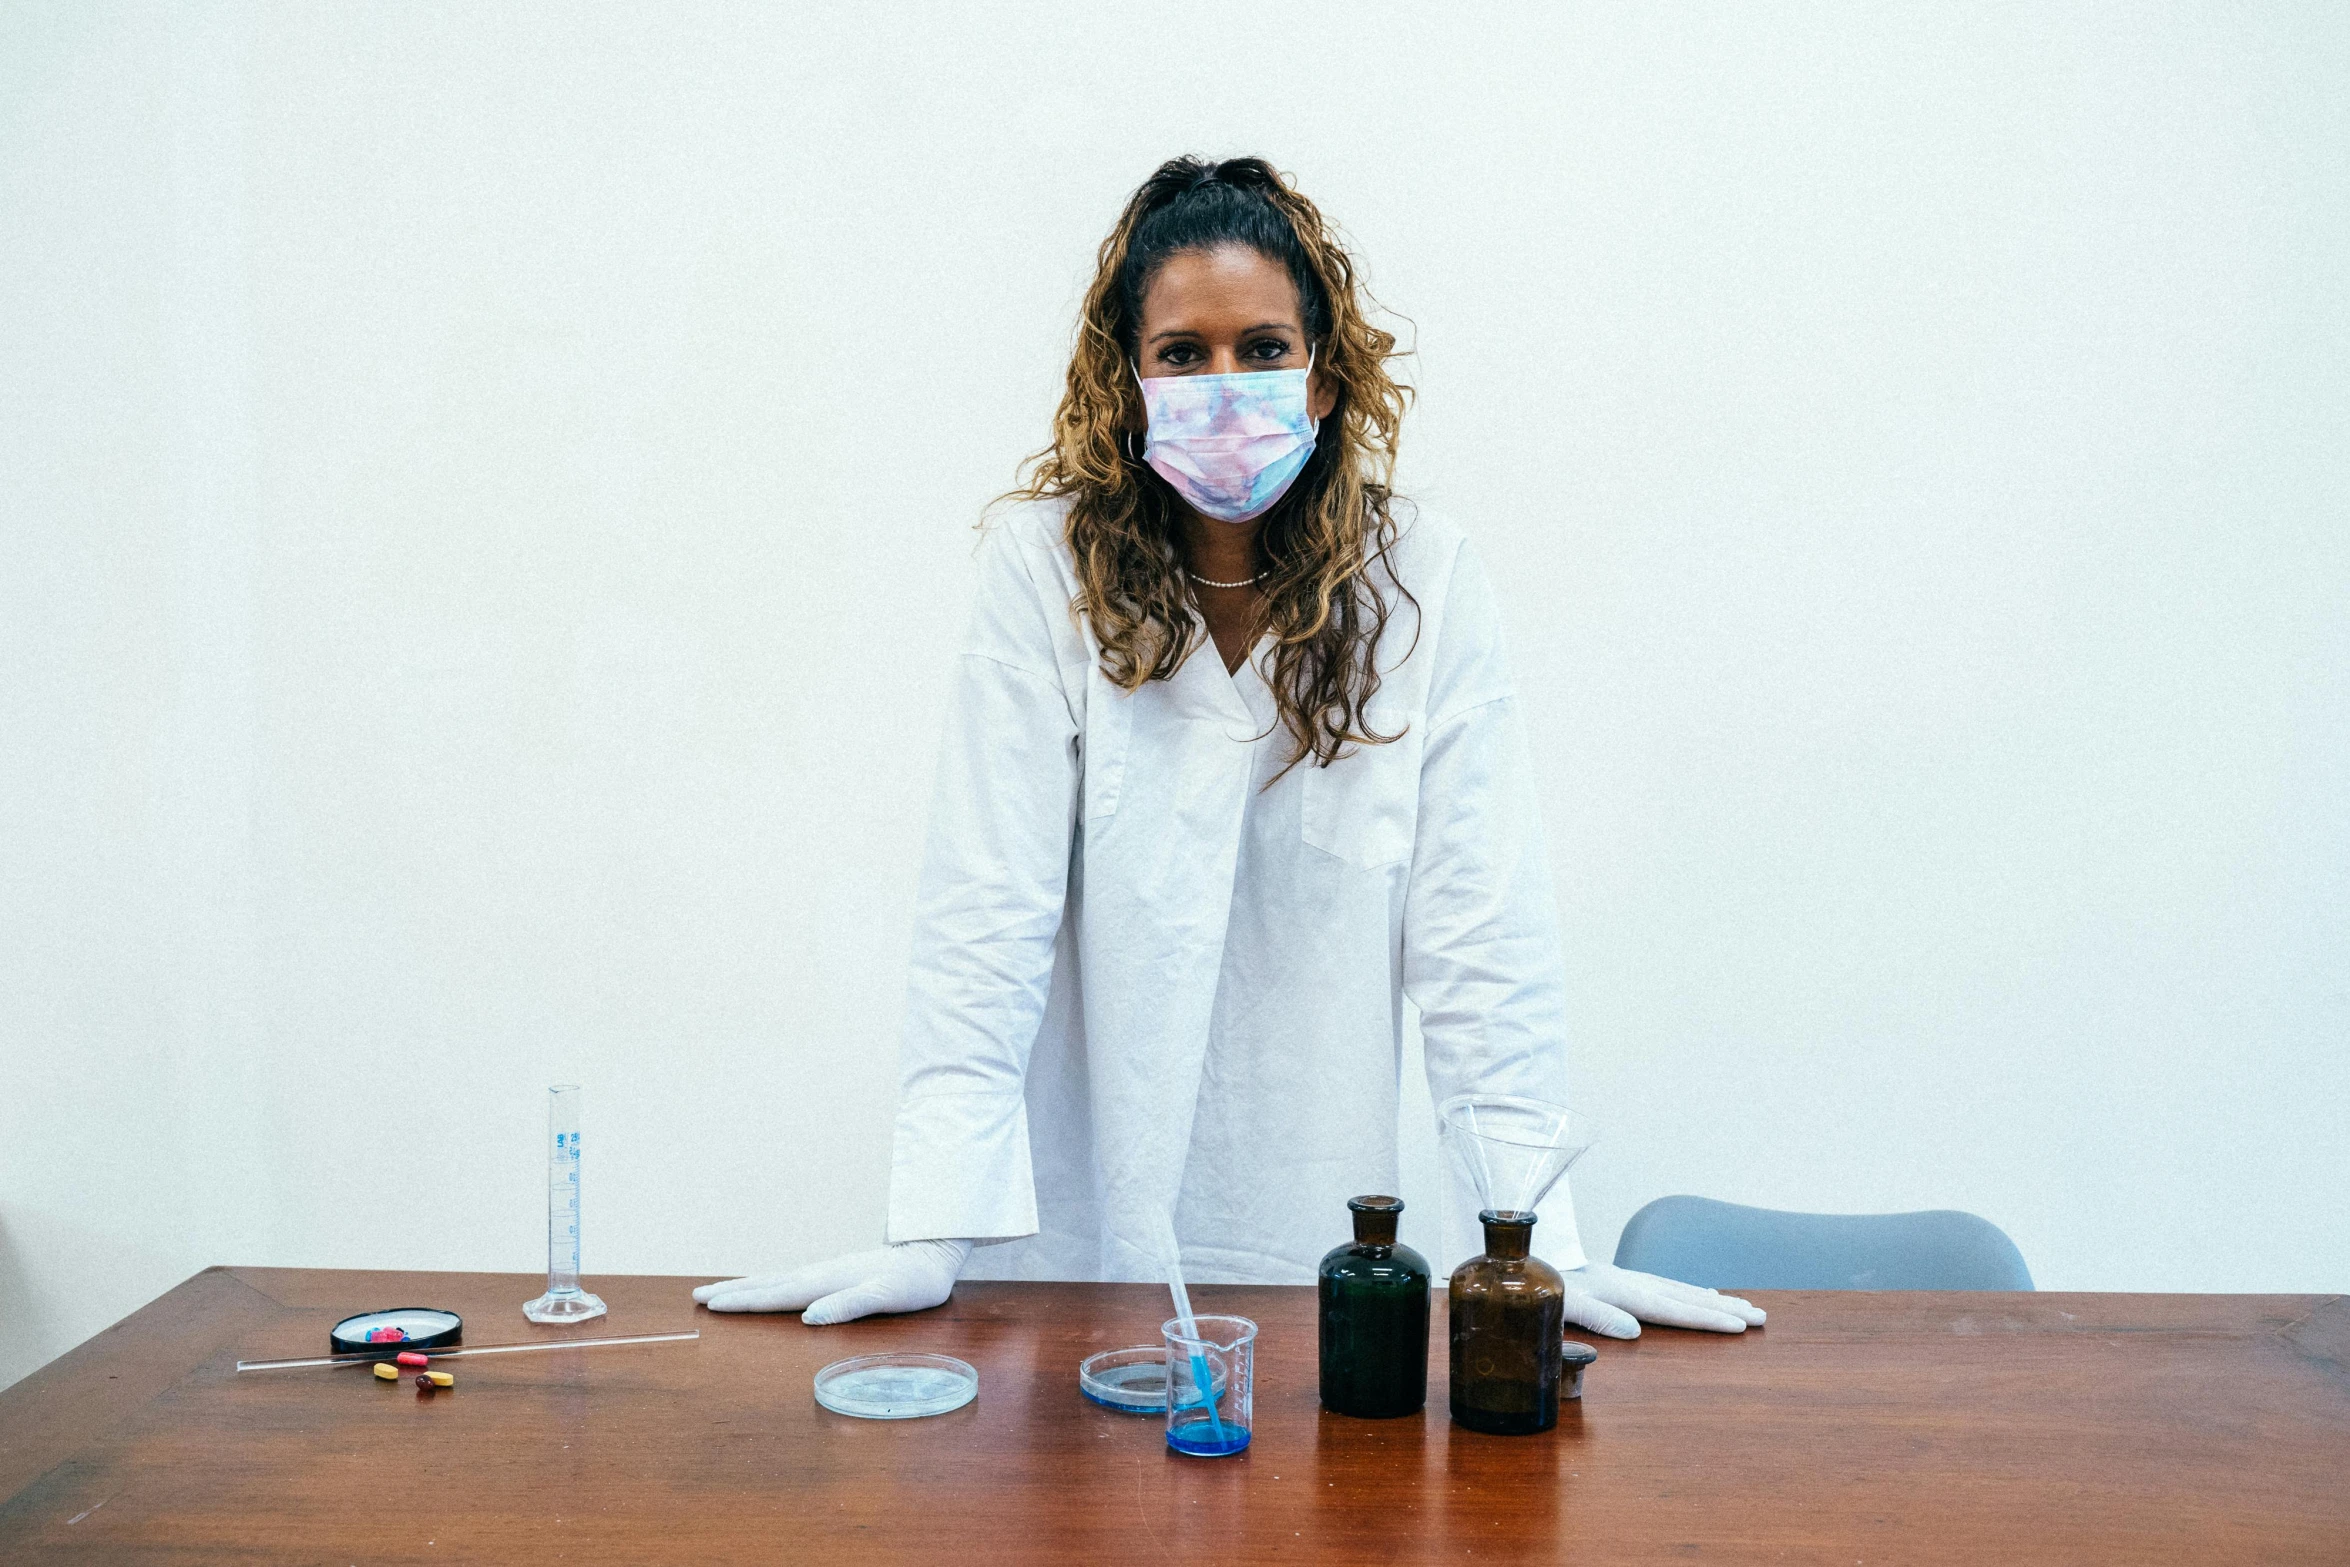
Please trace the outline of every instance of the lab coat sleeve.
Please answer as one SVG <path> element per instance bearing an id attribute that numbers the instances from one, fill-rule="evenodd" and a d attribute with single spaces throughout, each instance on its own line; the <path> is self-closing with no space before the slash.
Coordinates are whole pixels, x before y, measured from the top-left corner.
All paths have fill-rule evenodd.
<path id="1" fill-rule="evenodd" d="M 1489 584 L 1465 545 L 1451 575 L 1441 623 L 1421 770 L 1418 821 L 1403 917 L 1402 957 L 1404 990 L 1420 1012 L 1429 1091 L 1435 1104 L 1463 1092 L 1508 1094 L 1568 1104 L 1564 973 L 1556 910 L 1528 751 Z M 1535 1250 L 1558 1267 L 1580 1267 L 1585 1261 L 1565 1180 L 1539 1208 Z"/>
<path id="2" fill-rule="evenodd" d="M 1056 663 L 1054 616 L 1068 613 L 1036 548 L 1006 527 L 983 546 L 978 608 L 955 678 L 916 905 L 890 1193 L 889 1241 L 944 1238 L 999 1240 L 1032 1234 L 1039 1228 L 1024 1096 L 1027 1063 L 1044 1011 L 1068 877 L 1078 773 L 1075 718 Z"/>

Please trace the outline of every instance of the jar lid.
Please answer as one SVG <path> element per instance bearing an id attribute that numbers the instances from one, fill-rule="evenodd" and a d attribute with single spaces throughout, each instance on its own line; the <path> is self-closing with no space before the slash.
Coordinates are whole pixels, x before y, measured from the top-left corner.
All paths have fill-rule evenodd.
<path id="1" fill-rule="evenodd" d="M 1599 1358 L 1596 1349 L 1588 1343 L 1569 1340 L 1562 1343 L 1562 1364 L 1571 1367 L 1589 1366 Z"/>

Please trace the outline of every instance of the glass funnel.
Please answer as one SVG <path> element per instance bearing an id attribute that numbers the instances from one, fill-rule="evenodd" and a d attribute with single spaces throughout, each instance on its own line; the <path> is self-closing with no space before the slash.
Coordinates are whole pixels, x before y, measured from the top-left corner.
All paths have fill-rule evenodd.
<path id="1" fill-rule="evenodd" d="M 1440 1137 L 1457 1169 L 1478 1197 L 1486 1250 L 1454 1270 L 1447 1287 L 1451 1417 L 1469 1429 L 1501 1435 L 1525 1435 L 1549 1430 L 1557 1423 L 1562 1367 L 1564 1282 L 1559 1272 L 1529 1251 L 1537 1206 L 1593 1141 L 1587 1121 L 1561 1107 L 1533 1100 L 1489 1095 L 1462 1095 L 1439 1107 Z"/>
<path id="2" fill-rule="evenodd" d="M 1596 1136 L 1588 1118 L 1556 1105 L 1532 1099 L 1482 1094 L 1460 1094 L 1447 1099 L 1438 1109 L 1439 1139 L 1453 1165 L 1474 1191 L 1481 1211 L 1531 1215 L 1557 1182 L 1590 1147 Z"/>

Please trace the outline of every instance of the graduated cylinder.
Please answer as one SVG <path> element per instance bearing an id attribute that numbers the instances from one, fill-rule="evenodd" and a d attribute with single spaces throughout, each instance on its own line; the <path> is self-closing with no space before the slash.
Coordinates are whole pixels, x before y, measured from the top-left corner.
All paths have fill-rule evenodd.
<path id="1" fill-rule="evenodd" d="M 548 1281 L 546 1293 L 523 1306 L 525 1317 L 540 1323 L 575 1323 L 604 1315 L 606 1303 L 581 1287 L 580 1205 L 581 1181 L 580 1087 L 566 1083 L 549 1089 L 548 1138 Z"/>

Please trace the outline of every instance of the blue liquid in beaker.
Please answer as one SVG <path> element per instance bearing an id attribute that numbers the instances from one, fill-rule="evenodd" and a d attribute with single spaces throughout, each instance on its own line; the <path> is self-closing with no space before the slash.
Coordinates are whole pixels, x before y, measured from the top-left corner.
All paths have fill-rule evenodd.
<path id="1" fill-rule="evenodd" d="M 1215 1426 L 1203 1420 L 1171 1429 L 1167 1432 L 1166 1442 L 1171 1449 L 1189 1456 L 1212 1457 L 1232 1456 L 1249 1446 L 1250 1432 L 1227 1425 L 1220 1440 L 1217 1435 Z"/>

